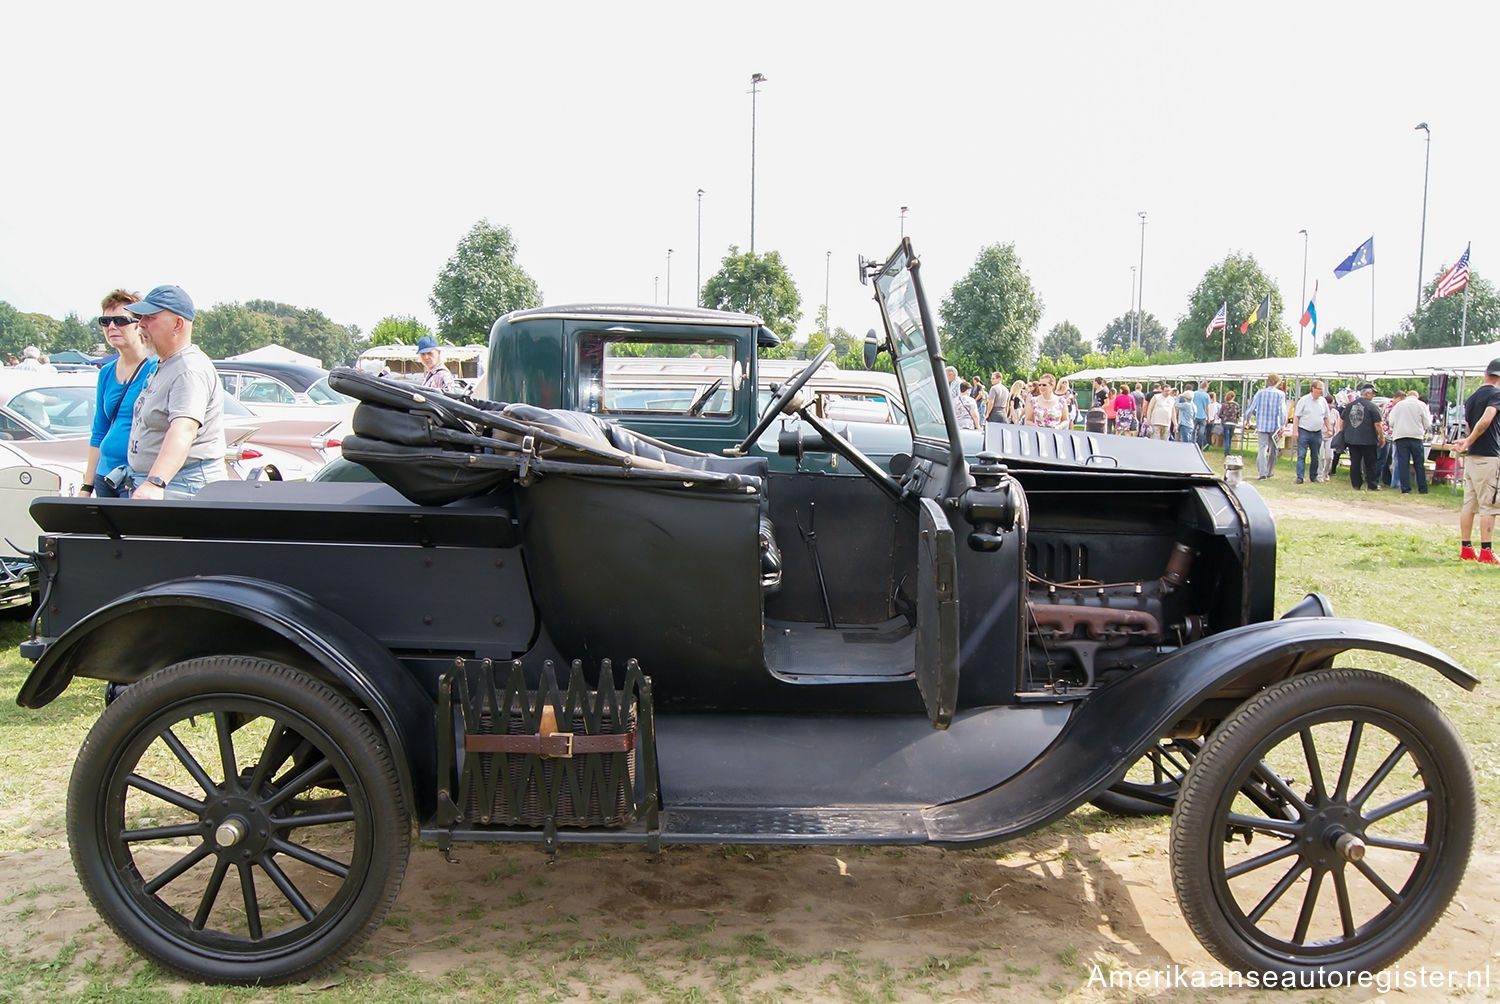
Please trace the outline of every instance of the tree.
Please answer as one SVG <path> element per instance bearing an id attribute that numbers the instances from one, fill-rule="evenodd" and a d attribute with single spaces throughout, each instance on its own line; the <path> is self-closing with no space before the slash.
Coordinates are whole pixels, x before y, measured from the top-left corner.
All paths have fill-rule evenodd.
<path id="1" fill-rule="evenodd" d="M 1207 270 L 1189 299 L 1188 310 L 1173 333 L 1172 348 L 1186 352 L 1191 360 L 1218 359 L 1221 349 L 1220 331 L 1206 336 L 1207 328 L 1222 305 L 1228 304 L 1228 323 L 1223 333 L 1224 358 L 1237 359 L 1259 358 L 1267 354 L 1267 319 L 1260 316 L 1244 334 L 1240 333 L 1240 325 L 1261 304 L 1264 297 L 1270 295 L 1269 356 L 1294 356 L 1297 348 L 1282 320 L 1283 300 L 1274 283 L 1261 269 L 1253 256 L 1233 253 Z"/>
<path id="2" fill-rule="evenodd" d="M 1091 348 L 1077 327 L 1065 319 L 1053 327 L 1043 339 L 1039 350 L 1041 355 L 1058 359 L 1067 358 L 1073 360 L 1080 360 L 1091 352 Z"/>
<path id="3" fill-rule="evenodd" d="M 424 336 L 432 333 L 430 329 L 412 316 L 401 316 L 389 315 L 378 321 L 372 330 L 369 342 L 371 346 L 396 345 L 414 345 Z"/>
<path id="4" fill-rule="evenodd" d="M 1405 316 L 1393 348 L 1426 348 L 1490 342 L 1495 340 L 1500 329 L 1500 296 L 1493 285 L 1471 270 L 1467 288 L 1438 300 L 1431 299 L 1440 278 L 1448 270 L 1443 267 L 1424 288 L 1424 300 L 1420 312 L 1420 323 L 1416 325 L 1417 312 Z M 1464 299 L 1468 296 L 1466 335 L 1464 321 Z"/>
<path id="5" fill-rule="evenodd" d="M 1321 345 L 1315 348 L 1315 353 L 1344 354 L 1360 354 L 1365 350 L 1358 339 L 1348 328 L 1338 327 L 1326 335 Z"/>
<path id="6" fill-rule="evenodd" d="M 981 370 L 1012 372 L 1029 368 L 1035 352 L 1035 338 L 1043 307 L 1011 244 L 990 245 L 981 250 L 968 274 L 956 283 L 941 305 L 940 312 L 948 338 Z"/>
<path id="7" fill-rule="evenodd" d="M 48 351 L 54 353 L 71 349 L 90 355 L 103 340 L 98 328 L 82 321 L 76 313 L 69 313 L 49 340 Z"/>
<path id="8" fill-rule="evenodd" d="M 211 359 L 222 359 L 278 341 L 279 327 L 272 318 L 238 303 L 216 305 L 198 312 L 193 325 L 193 340 Z"/>
<path id="9" fill-rule="evenodd" d="M 1102 353 L 1116 348 L 1130 350 L 1135 344 L 1135 329 L 1138 317 L 1134 312 L 1117 317 L 1108 323 L 1095 339 L 1095 344 Z M 1166 350 L 1169 345 L 1169 336 L 1164 324 L 1148 311 L 1140 316 L 1139 345 L 1146 355 Z"/>
<path id="10" fill-rule="evenodd" d="M 492 226 L 487 219 L 481 219 L 467 233 L 438 275 L 428 302 L 438 321 L 438 335 L 454 344 L 486 343 L 491 325 L 497 318 L 511 311 L 542 305 L 542 295 L 534 280 L 516 261 L 517 250 L 508 226 Z"/>
<path id="11" fill-rule="evenodd" d="M 739 311 L 760 316 L 769 328 L 784 340 L 790 339 L 801 316 L 800 294 L 786 269 L 778 252 L 772 251 L 761 254 L 753 252 L 740 253 L 737 245 L 731 245 L 718 271 L 703 283 L 701 305 L 714 309 Z"/>
<path id="12" fill-rule="evenodd" d="M 338 325 L 316 308 L 304 308 L 267 300 L 250 300 L 245 303 L 245 308 L 266 318 L 275 333 L 271 340 L 290 349 L 319 359 L 324 366 L 330 367 L 352 363 L 359 353 L 355 341 L 359 329 L 352 325 Z"/>
<path id="13" fill-rule="evenodd" d="M 41 347 L 41 335 L 31 315 L 24 314 L 18 311 L 7 302 L 0 300 L 0 352 L 19 361 L 25 345 L 35 344 Z"/>

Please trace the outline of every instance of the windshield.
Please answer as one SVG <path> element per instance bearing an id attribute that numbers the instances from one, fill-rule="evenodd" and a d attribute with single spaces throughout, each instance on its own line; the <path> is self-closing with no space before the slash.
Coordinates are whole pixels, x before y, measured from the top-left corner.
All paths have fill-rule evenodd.
<path id="1" fill-rule="evenodd" d="M 938 383 L 923 324 L 920 286 L 910 267 L 909 245 L 903 243 L 875 280 L 895 349 L 895 368 L 904 387 L 909 409 L 908 419 L 915 436 L 946 442 L 950 439 L 941 400 L 942 389 Z"/>
<path id="2" fill-rule="evenodd" d="M 307 388 L 307 395 L 316 403 L 322 405 L 343 405 L 355 403 L 355 399 L 332 389 L 326 377 L 319 379 Z"/>

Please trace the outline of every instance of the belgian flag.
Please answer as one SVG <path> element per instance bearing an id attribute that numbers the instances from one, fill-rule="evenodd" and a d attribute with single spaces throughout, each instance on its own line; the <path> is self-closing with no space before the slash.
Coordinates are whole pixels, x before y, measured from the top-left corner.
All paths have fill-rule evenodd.
<path id="1" fill-rule="evenodd" d="M 1268 293 L 1261 302 L 1243 323 L 1240 327 L 1241 334 L 1246 333 L 1251 325 L 1258 320 L 1269 317 L 1271 310 L 1271 300 Z"/>

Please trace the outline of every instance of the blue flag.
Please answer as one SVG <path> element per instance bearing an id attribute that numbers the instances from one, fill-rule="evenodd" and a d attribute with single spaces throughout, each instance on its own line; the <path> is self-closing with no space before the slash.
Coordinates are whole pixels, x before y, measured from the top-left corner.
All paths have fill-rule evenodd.
<path id="1" fill-rule="evenodd" d="M 1354 271 L 1374 263 L 1373 240 L 1372 236 L 1347 257 L 1334 271 L 1336 277 L 1340 278 Z"/>

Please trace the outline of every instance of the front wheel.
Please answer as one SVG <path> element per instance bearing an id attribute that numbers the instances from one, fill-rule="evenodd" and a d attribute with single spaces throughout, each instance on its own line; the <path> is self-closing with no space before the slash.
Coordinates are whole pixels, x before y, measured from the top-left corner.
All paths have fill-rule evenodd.
<path id="1" fill-rule="evenodd" d="M 389 747 L 364 715 L 334 690 L 284 665 L 249 658 L 211 657 L 178 664 L 133 685 L 107 706 L 79 752 L 69 788 L 67 826 L 75 869 L 90 900 L 115 932 L 145 956 L 186 977 L 214 982 L 275 984 L 303 979 L 352 955 L 380 924 L 398 892 L 407 862 L 411 826 Z"/>
<path id="2" fill-rule="evenodd" d="M 1476 803 L 1475 779 L 1468 755 L 1452 725 L 1426 696 L 1398 680 L 1368 671 L 1341 669 L 1294 677 L 1264 691 L 1239 709 L 1209 740 L 1186 778 L 1173 818 L 1171 853 L 1173 883 L 1184 916 L 1203 945 L 1230 969 L 1288 974 L 1351 973 L 1385 969 L 1416 945 L 1436 923 L 1457 890 L 1471 853 Z"/>

